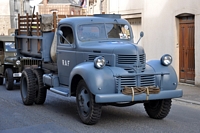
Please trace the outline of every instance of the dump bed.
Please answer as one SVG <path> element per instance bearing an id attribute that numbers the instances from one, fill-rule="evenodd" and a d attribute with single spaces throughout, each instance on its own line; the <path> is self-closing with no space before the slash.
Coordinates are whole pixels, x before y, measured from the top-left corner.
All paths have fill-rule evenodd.
<path id="1" fill-rule="evenodd" d="M 58 22 L 62 19 L 68 17 L 86 16 L 84 15 L 58 15 L 54 12 L 53 14 L 43 15 L 38 15 L 38 13 L 31 15 L 27 14 L 24 16 L 20 16 L 18 13 L 18 30 L 17 28 L 15 35 L 16 33 L 15 41 L 17 52 L 20 55 L 27 57 L 32 57 L 40 59 L 44 61 L 45 62 L 51 62 L 52 53 L 50 52 L 51 50 L 51 46 L 54 39 L 55 37 L 56 39 L 55 33 L 57 26 Z"/>
<path id="2" fill-rule="evenodd" d="M 18 28 L 16 31 L 16 35 L 15 39 L 16 43 L 16 48 L 19 54 L 26 57 L 32 57 L 36 58 L 41 59 L 45 62 L 49 62 L 51 61 L 50 52 L 51 47 L 57 25 L 60 19 L 67 17 L 64 15 L 56 15 L 56 13 L 51 14 L 47 15 L 38 15 L 38 13 L 35 14 L 37 15 L 31 15 L 27 14 L 24 16 L 22 16 L 18 15 Z"/>

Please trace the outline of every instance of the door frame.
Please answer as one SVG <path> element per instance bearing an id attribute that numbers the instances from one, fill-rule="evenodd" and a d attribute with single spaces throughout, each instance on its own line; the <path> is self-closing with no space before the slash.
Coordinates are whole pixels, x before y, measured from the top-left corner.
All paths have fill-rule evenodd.
<path id="1" fill-rule="evenodd" d="M 179 82 L 183 83 L 194 84 L 195 84 L 195 19 L 194 15 L 190 15 L 186 16 L 179 16 Z M 184 75 L 185 73 L 184 79 L 181 78 L 181 73 L 182 75 L 181 68 L 181 64 L 184 59 L 181 60 L 182 57 L 183 59 L 183 55 L 185 57 L 186 55 L 183 54 L 187 54 L 187 58 L 188 59 L 189 59 L 188 54 L 187 52 L 181 51 L 182 50 L 181 43 L 181 37 L 182 39 L 181 34 L 182 36 L 181 31 L 181 25 L 184 24 L 194 24 L 194 33 L 193 37 L 194 35 L 194 41 L 193 39 L 194 46 L 193 46 L 194 48 L 192 53 L 194 53 L 194 58 L 193 56 L 194 64 L 194 73 L 190 74 L 193 76 L 191 80 L 187 78 L 190 77 L 186 74 L 188 74 L 188 68 L 190 67 L 186 66 L 187 68 L 186 67 L 184 71 L 185 71 Z M 186 47 L 188 51 L 188 47 L 186 45 Z M 186 62 L 188 65 L 189 63 L 187 63 L 187 61 Z M 189 34 L 184 34 L 187 35 Z"/>

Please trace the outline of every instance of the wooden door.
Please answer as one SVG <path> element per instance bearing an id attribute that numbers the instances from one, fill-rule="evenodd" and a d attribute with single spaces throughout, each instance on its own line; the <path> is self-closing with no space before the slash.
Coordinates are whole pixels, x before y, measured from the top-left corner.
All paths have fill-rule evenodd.
<path id="1" fill-rule="evenodd" d="M 195 51 L 194 42 L 194 19 L 192 19 L 187 17 L 183 17 L 180 21 L 179 44 L 179 71 L 180 69 L 179 76 L 179 81 L 183 83 L 187 83 L 194 84 L 195 72 L 195 54 L 194 49 Z"/>

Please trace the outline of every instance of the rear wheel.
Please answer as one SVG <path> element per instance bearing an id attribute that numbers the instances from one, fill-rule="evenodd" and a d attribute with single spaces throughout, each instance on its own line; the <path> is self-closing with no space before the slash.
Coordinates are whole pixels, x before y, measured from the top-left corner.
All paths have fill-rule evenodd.
<path id="1" fill-rule="evenodd" d="M 43 70 L 41 69 L 34 69 L 33 72 L 36 78 L 36 92 L 35 103 L 38 104 L 42 104 L 44 103 L 46 98 L 47 88 L 44 86 L 43 81 Z"/>
<path id="2" fill-rule="evenodd" d="M 77 108 L 78 112 L 79 115 L 83 123 L 90 125 L 95 124 L 97 123 L 101 116 L 101 111 L 102 113 L 101 107 L 100 105 L 95 103 L 93 94 L 90 92 L 86 84 L 82 79 L 78 84 L 76 95 Z"/>
<path id="3" fill-rule="evenodd" d="M 36 86 L 35 77 L 32 70 L 30 69 L 25 69 L 22 73 L 20 88 L 21 96 L 22 100 L 25 105 L 32 105 L 34 102 L 36 95 L 36 88 L 35 90 Z"/>
<path id="4" fill-rule="evenodd" d="M 165 99 L 161 100 L 154 100 L 147 102 L 149 103 L 144 103 L 144 107 L 146 111 L 150 118 L 158 119 L 162 119 L 166 117 L 168 114 L 171 108 L 171 99 Z"/>
<path id="5" fill-rule="evenodd" d="M 14 82 L 13 75 L 13 70 L 11 68 L 7 68 L 5 72 L 5 86 L 7 90 L 12 90 L 13 88 L 14 83 L 12 82 Z"/>

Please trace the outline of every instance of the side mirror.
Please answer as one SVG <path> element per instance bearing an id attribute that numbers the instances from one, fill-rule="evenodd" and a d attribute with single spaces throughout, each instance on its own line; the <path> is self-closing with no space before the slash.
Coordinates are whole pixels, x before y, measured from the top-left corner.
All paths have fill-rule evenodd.
<path id="1" fill-rule="evenodd" d="M 138 44 L 140 40 L 144 35 L 144 32 L 142 30 L 140 33 L 140 37 L 136 44 Z"/>
<path id="2" fill-rule="evenodd" d="M 59 31 L 58 29 L 57 34 L 58 35 L 62 36 L 62 37 L 69 45 L 70 43 L 63 35 L 63 33 L 60 29 Z"/>
<path id="3" fill-rule="evenodd" d="M 58 30 L 57 33 L 57 35 L 59 35 L 63 36 L 63 32 L 60 30 Z"/>
<path id="4" fill-rule="evenodd" d="M 142 30 L 140 33 L 140 37 L 143 37 L 144 36 L 144 32 Z"/>

